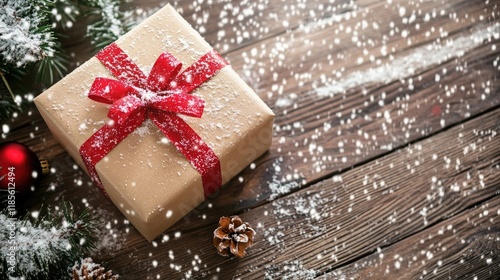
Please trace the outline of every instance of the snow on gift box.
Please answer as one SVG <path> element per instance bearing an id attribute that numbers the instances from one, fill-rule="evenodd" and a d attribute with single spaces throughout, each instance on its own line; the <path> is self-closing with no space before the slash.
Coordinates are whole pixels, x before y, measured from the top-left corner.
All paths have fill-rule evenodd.
<path id="1" fill-rule="evenodd" d="M 150 241 L 172 225 L 268 149 L 271 143 L 274 114 L 266 105 L 236 73 L 171 6 L 167 5 L 135 28 L 99 53 L 35 99 L 35 104 L 54 135 L 81 167 L 85 169 L 133 225 Z"/>

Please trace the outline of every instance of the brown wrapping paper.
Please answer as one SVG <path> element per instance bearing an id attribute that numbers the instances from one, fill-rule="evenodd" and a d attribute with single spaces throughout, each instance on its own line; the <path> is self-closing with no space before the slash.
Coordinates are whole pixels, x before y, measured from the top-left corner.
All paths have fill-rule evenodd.
<path id="1" fill-rule="evenodd" d="M 200 175 L 166 138 L 151 121 L 147 120 L 96 165 L 96 169 L 111 200 L 147 240 L 151 241 L 205 200 Z M 181 116 L 217 154 L 221 162 L 223 184 L 225 183 L 268 149 L 271 144 L 274 115 L 266 105 L 236 73 L 230 66 L 226 67 L 192 93 L 205 99 L 205 110 L 201 119 Z M 109 106 L 91 100 L 86 96 L 95 77 L 106 77 L 116 79 L 94 56 L 62 80 L 36 98 L 35 103 L 45 121 L 54 135 L 81 167 L 85 168 L 79 153 L 80 146 L 109 120 L 107 116 Z M 160 53 L 168 51 L 183 63 L 183 70 L 213 48 L 168 4 L 121 38 L 116 42 L 147 75 Z"/>

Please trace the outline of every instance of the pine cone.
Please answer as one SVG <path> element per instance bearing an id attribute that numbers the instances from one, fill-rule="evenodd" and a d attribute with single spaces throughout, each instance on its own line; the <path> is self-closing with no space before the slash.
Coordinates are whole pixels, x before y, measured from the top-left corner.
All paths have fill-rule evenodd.
<path id="1" fill-rule="evenodd" d="M 80 264 L 76 263 L 72 270 L 73 280 L 115 280 L 119 278 L 119 275 L 114 275 L 111 270 L 106 272 L 104 267 L 102 267 L 98 264 L 94 263 L 92 259 L 89 257 L 82 260 Z"/>
<path id="2" fill-rule="evenodd" d="M 223 256 L 228 256 L 230 252 L 240 259 L 246 255 L 246 249 L 253 245 L 253 238 L 256 232 L 251 227 L 249 223 L 243 222 L 239 216 L 232 216 L 230 217 L 221 217 L 219 221 L 219 227 L 214 232 L 214 236 L 213 241 L 214 245 L 217 249 L 219 254 Z"/>

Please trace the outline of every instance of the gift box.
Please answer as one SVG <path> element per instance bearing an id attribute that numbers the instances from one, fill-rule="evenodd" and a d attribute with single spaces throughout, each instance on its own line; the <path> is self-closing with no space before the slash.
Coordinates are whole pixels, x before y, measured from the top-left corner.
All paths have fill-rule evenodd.
<path id="1" fill-rule="evenodd" d="M 271 144 L 274 115 L 266 105 L 226 62 L 171 6 L 167 5 L 75 70 L 35 99 L 35 104 L 54 136 L 81 167 L 92 177 L 95 182 L 145 238 L 151 241 L 210 196 L 217 195 L 220 187 L 268 149 Z"/>

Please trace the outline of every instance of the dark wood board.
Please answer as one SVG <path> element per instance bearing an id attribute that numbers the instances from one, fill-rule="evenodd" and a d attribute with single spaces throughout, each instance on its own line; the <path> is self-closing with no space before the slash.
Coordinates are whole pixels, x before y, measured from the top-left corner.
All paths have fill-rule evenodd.
<path id="1" fill-rule="evenodd" d="M 155 247 L 143 242 L 125 250 L 126 254 L 137 260 L 137 264 L 144 264 L 143 273 L 152 277 L 157 273 L 162 275 L 176 272 L 166 267 L 150 268 L 148 256 L 156 260 L 166 259 L 173 254 L 176 258 L 169 263 L 177 263 L 179 259 L 184 264 L 196 255 L 203 261 L 202 265 L 196 264 L 204 275 L 219 275 L 223 280 L 236 276 L 248 279 L 261 279 L 267 275 L 280 276 L 279 272 L 291 261 L 299 262 L 306 270 L 313 270 L 318 275 L 340 268 L 362 256 L 373 254 L 379 249 L 396 243 L 399 248 L 411 247 L 415 244 L 406 240 L 444 220 L 449 220 L 454 229 L 458 231 L 462 228 L 450 219 L 466 219 L 469 209 L 490 201 L 494 205 L 498 205 L 498 195 L 500 184 L 500 138 L 498 134 L 500 127 L 500 108 L 482 116 L 431 137 L 395 151 L 390 154 L 276 200 L 243 213 L 239 216 L 257 227 L 258 241 L 245 259 L 219 259 L 209 240 L 217 224 L 197 227 L 187 232 L 181 230 L 176 238 L 176 232 L 167 233 L 168 239 L 159 240 Z M 489 213 L 484 226 L 478 228 L 484 237 L 497 234 L 500 226 L 498 206 L 487 206 Z M 122 266 L 121 270 L 129 269 L 136 271 L 137 267 L 130 267 L 127 262 L 116 258 L 109 260 L 111 265 Z M 183 265 L 178 276 L 193 272 L 193 265 Z M 500 259 L 492 257 L 494 267 L 499 264 Z M 497 245 L 498 239 L 494 237 L 491 242 Z M 446 254 L 441 261 L 446 262 Z"/>
<path id="2" fill-rule="evenodd" d="M 478 255 L 473 252 L 487 246 L 494 253 L 499 243 L 498 197 L 500 190 L 500 144 L 498 136 L 500 125 L 500 8 L 497 1 L 409 1 L 403 0 L 317 1 L 198 1 L 186 0 L 171 3 L 225 58 L 276 114 L 272 148 L 226 185 L 218 196 L 203 203 L 152 243 L 147 242 L 124 218 L 112 203 L 102 195 L 53 137 L 35 109 L 31 107 L 7 123 L 10 132 L 2 134 L 2 141 L 19 141 L 31 147 L 39 156 L 49 158 L 53 169 L 40 186 L 21 206 L 31 210 L 66 199 L 79 208 L 92 207 L 102 222 L 100 235 L 103 241 L 94 259 L 105 262 L 125 279 L 181 279 L 231 279 L 278 279 L 298 270 L 304 279 L 353 277 L 359 280 L 371 275 L 374 279 L 403 277 L 418 278 L 449 277 L 442 271 L 459 270 L 451 278 L 469 277 L 478 271 L 479 279 L 488 279 L 488 272 L 499 273 L 499 260 L 495 254 Z M 257 243 L 243 260 L 220 258 L 211 244 L 211 236 L 220 216 L 239 214 L 258 229 Z M 65 45 L 73 54 L 73 69 L 96 53 L 83 36 L 87 22 L 80 22 L 71 30 Z M 154 12 L 167 2 L 133 0 L 121 7 L 139 19 Z M 409 256 L 417 256 L 430 244 L 414 245 L 432 234 L 432 242 L 450 244 L 446 252 L 433 251 L 433 258 L 425 263 L 409 261 Z M 478 218 L 476 229 L 468 221 L 487 208 L 490 215 Z M 451 225 L 455 235 L 434 233 Z M 466 240 L 465 244 L 453 246 L 454 237 Z M 394 269 L 398 257 L 401 270 Z"/>

